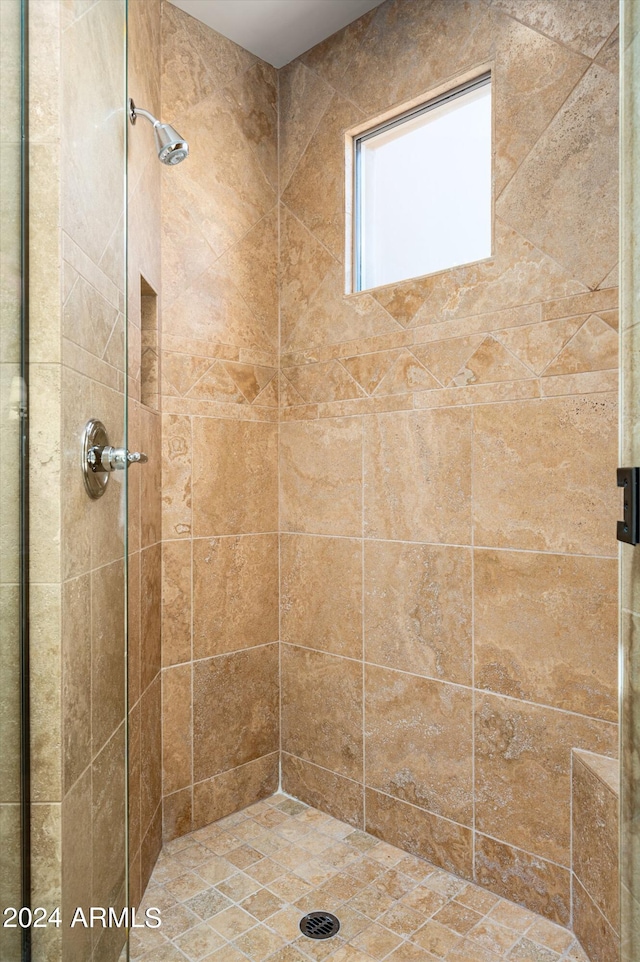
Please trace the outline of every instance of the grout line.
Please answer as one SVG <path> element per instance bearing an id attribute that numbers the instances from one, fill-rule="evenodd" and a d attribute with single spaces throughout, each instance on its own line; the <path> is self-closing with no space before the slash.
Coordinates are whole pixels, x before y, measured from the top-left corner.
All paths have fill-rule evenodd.
<path id="1" fill-rule="evenodd" d="M 606 726 L 618 727 L 615 721 L 587 715 L 571 710 L 557 707 L 549 704 L 516 697 L 489 689 L 477 689 L 478 693 L 486 697 L 499 698 L 545 711 L 551 711 L 594 722 Z M 367 660 L 366 665 L 386 671 L 404 675 L 417 679 L 469 692 L 473 691 L 472 685 L 468 685 L 417 673 Z M 356 657 L 339 654 L 307 645 L 283 641 L 282 644 L 297 649 L 301 652 L 310 651 L 354 663 L 359 663 L 360 659 Z M 225 657 L 225 655 L 219 655 L 211 657 Z M 210 660 L 212 658 L 206 658 L 199 661 Z"/>
<path id="2" fill-rule="evenodd" d="M 472 548 L 471 553 L 471 692 L 471 791 L 472 813 L 472 876 L 475 883 L 477 877 L 476 854 L 476 746 L 475 742 L 476 724 L 476 689 L 475 666 L 475 551 L 474 488 L 475 436 L 474 412 L 472 407 L 471 414 L 470 486 L 470 524 Z"/>
<path id="3" fill-rule="evenodd" d="M 193 781 L 193 787 L 206 783 L 225 775 L 239 770 L 255 763 L 255 762 L 262 761 L 266 758 L 279 754 L 277 749 L 254 759 L 252 759 L 239 765 L 217 772 L 213 775 Z M 242 809 L 238 809 L 237 811 L 243 811 L 258 802 L 251 802 Z M 171 796 L 185 789 L 177 789 L 173 792 L 169 793 Z M 213 824 L 217 821 L 219 821 L 229 816 L 220 816 L 222 817 L 209 824 Z M 234 812 L 229 815 L 238 814 Z"/>
<path id="4" fill-rule="evenodd" d="M 574 896 L 573 848 L 574 837 L 573 826 L 573 795 L 574 773 L 574 754 L 571 750 L 570 757 L 570 779 L 569 802 L 569 926 L 573 931 L 574 917 L 573 919 Z"/>
<path id="5" fill-rule="evenodd" d="M 194 675 L 195 671 L 194 660 L 194 580 L 194 540 L 193 533 L 194 529 L 193 504 L 193 454 L 194 448 L 193 425 L 193 419 L 189 418 L 190 432 L 190 450 L 191 454 L 190 471 L 191 488 L 190 495 L 190 612 L 190 714 L 191 735 L 190 740 L 191 769 L 190 773 L 191 791 L 191 824 L 193 827 L 195 820 L 194 803 L 195 799 L 194 784 L 195 762 L 194 695 Z"/>
<path id="6" fill-rule="evenodd" d="M 362 828 L 366 831 L 367 820 L 366 805 L 366 676 L 366 647 L 365 624 L 365 580 L 366 576 L 365 563 L 365 422 L 363 416 L 361 422 L 361 509 L 362 513 L 361 522 L 361 639 L 362 665 L 362 803 L 363 807 Z"/>
<path id="7" fill-rule="evenodd" d="M 282 205 L 281 201 L 282 187 L 280 182 L 281 170 L 281 100 L 280 71 L 277 71 L 276 101 L 277 105 L 276 138 L 277 170 L 278 175 L 277 190 L 277 272 L 276 276 L 278 312 L 277 321 L 278 328 L 277 337 L 277 363 L 278 391 L 276 464 L 277 486 L 278 587 L 278 695 L 279 721 L 278 790 L 283 791 L 282 775 L 283 692 L 282 657 L 282 583 L 281 490 L 280 461 L 281 429 L 281 399 L 282 377 L 281 371 L 282 343 L 281 294 L 281 249 Z"/>
<path id="8" fill-rule="evenodd" d="M 226 658 L 233 655 L 243 654 L 278 644 L 278 638 L 268 642 L 241 648 L 236 648 L 218 654 L 205 656 L 184 661 L 173 664 L 162 665 L 161 672 L 168 671 L 193 664 L 197 664 L 219 658 Z"/>
<path id="9" fill-rule="evenodd" d="M 498 552 L 542 555 L 546 557 L 558 557 L 581 558 L 596 560 L 617 561 L 617 555 L 603 555 L 587 553 L 579 553 L 563 552 L 550 549 L 527 549 L 512 547 L 505 547 L 486 545 L 473 545 L 471 536 L 468 543 L 458 543 L 434 542 L 418 540 L 413 541 L 396 538 L 388 538 L 366 537 L 365 541 L 370 543 L 391 544 L 403 544 L 415 547 L 420 546 L 478 551 L 491 551 Z M 357 542 L 359 538 L 355 535 L 328 534 L 312 531 L 286 530 L 281 532 L 283 536 L 325 538 Z"/>
<path id="10" fill-rule="evenodd" d="M 268 530 L 266 531 L 246 532 L 189 536 L 178 538 L 168 538 L 163 540 L 162 544 L 169 544 L 173 543 L 177 544 L 202 541 L 221 540 L 227 539 L 236 541 L 240 539 L 246 538 L 267 537 L 265 536 L 277 537 L 279 533 L 278 530 Z M 148 546 L 153 547 L 154 545 Z"/>

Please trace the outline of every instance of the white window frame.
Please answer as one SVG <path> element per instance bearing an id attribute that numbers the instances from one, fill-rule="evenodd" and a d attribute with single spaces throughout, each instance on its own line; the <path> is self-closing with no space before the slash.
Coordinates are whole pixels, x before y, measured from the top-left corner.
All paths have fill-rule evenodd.
<path id="1" fill-rule="evenodd" d="M 361 144 L 377 135 L 393 128 L 486 85 L 493 85 L 492 65 L 484 65 L 479 73 L 477 69 L 473 75 L 461 80 L 453 86 L 448 85 L 433 93 L 403 106 L 394 112 L 388 112 L 378 119 L 347 131 L 345 141 L 346 179 L 347 186 L 346 201 L 346 294 L 359 294 L 376 288 L 362 288 L 362 261 L 364 250 L 361 227 L 362 176 L 361 163 Z M 493 201 L 493 186 L 492 182 L 491 211 L 491 253 L 487 258 L 434 271 L 438 273 L 489 260 L 493 255 Z M 494 138 L 493 133 L 493 92 L 492 88 L 491 158 L 493 171 Z M 386 287 L 409 282 L 411 278 L 379 286 Z"/>

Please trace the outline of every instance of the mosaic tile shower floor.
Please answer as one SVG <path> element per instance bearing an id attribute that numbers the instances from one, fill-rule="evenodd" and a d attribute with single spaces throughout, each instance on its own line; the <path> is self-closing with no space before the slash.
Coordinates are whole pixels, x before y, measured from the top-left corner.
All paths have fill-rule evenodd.
<path id="1" fill-rule="evenodd" d="M 155 905 L 162 910 L 162 928 L 132 934 L 131 958 L 139 962 L 288 962 L 475 962 L 589 962 L 572 933 L 538 916 L 289 797 L 279 794 L 164 846 L 144 897 L 142 909 Z M 312 940 L 299 933 L 301 917 L 312 910 L 326 910 L 338 916 L 342 925 L 339 934 L 328 940 Z"/>

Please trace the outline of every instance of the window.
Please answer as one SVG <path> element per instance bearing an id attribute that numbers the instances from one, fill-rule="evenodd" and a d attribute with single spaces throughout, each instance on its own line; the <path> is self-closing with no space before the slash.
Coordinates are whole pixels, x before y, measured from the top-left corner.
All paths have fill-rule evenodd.
<path id="1" fill-rule="evenodd" d="M 354 137 L 355 159 L 354 290 L 363 290 L 439 271 L 486 258 L 491 255 L 491 77 L 487 74 Z"/>

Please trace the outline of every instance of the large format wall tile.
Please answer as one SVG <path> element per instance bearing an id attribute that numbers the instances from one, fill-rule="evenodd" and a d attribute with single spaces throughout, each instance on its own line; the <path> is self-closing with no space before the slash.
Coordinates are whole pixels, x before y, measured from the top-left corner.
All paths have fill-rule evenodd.
<path id="1" fill-rule="evenodd" d="M 577 880 L 615 931 L 620 930 L 619 869 L 619 763 L 615 760 L 576 751 L 573 757 L 572 788 L 572 869 Z"/>
<path id="2" fill-rule="evenodd" d="M 296 325 L 307 310 L 315 293 L 319 288 L 327 273 L 334 263 L 332 256 L 305 226 L 285 206 L 280 207 L 280 243 L 279 247 L 281 339 L 283 347 L 289 344 Z"/>
<path id="3" fill-rule="evenodd" d="M 91 769 L 87 768 L 64 799 L 62 821 L 62 918 L 69 921 L 79 905 L 87 915 L 91 905 L 91 890 L 87 883 L 92 877 L 92 850 L 90 842 L 92 830 Z M 91 954 L 91 930 L 82 926 L 75 926 L 72 930 L 67 923 L 63 932 L 63 957 L 71 962 L 82 962 Z"/>
<path id="4" fill-rule="evenodd" d="M 363 114 L 351 103 L 334 94 L 303 155 L 282 194 L 282 201 L 342 264 L 344 254 L 344 234 L 343 217 L 345 184 L 343 131 L 363 119 Z"/>
<path id="5" fill-rule="evenodd" d="M 207 539 L 196 539 L 193 543 L 193 593 L 194 602 L 193 625 L 193 658 L 197 659 L 278 641 L 278 540 L 276 534 Z"/>
<path id="6" fill-rule="evenodd" d="M 556 864 L 476 832 L 475 854 L 476 858 L 476 880 L 498 895 L 524 905 L 528 908 L 560 924 L 567 925 L 571 916 L 570 893 L 570 871 Z"/>
<path id="7" fill-rule="evenodd" d="M 59 710 L 61 689 L 63 685 L 60 651 L 62 646 L 60 614 L 61 610 L 61 586 L 32 584 L 29 593 L 29 611 L 30 687 L 32 699 L 30 711 L 30 762 L 32 769 L 30 780 L 32 802 L 57 801 L 62 798 L 62 745 L 63 741 L 62 718 Z M 89 721 L 85 714 L 84 723 Z"/>
<path id="8" fill-rule="evenodd" d="M 278 80 L 277 71 L 272 65 L 259 60 L 246 71 L 225 87 L 224 93 L 227 100 L 234 110 L 236 118 L 247 142 L 257 159 L 267 180 L 275 190 L 278 186 L 278 145 L 277 141 L 278 109 L 277 101 L 278 89 Z M 269 248 L 269 258 L 275 266 L 277 258 L 277 247 L 275 243 Z M 261 288 L 266 292 L 270 287 L 266 282 Z M 252 297 L 252 292 L 247 290 L 248 299 Z"/>
<path id="9" fill-rule="evenodd" d="M 191 418 L 177 415 L 162 415 L 162 535 L 164 539 L 183 538 L 189 537 L 192 531 L 192 427 Z"/>
<path id="10" fill-rule="evenodd" d="M 291 531 L 347 536 L 362 536 L 362 427 L 357 419 L 339 419 L 330 421 L 282 424 L 280 430 L 280 495 L 281 529 Z"/>
<path id="11" fill-rule="evenodd" d="M 472 833 L 470 829 L 367 787 L 366 792 L 366 830 L 376 836 L 411 853 L 427 859 L 435 864 L 464 878 L 472 879 L 473 873 L 473 848 Z"/>
<path id="12" fill-rule="evenodd" d="M 472 695 L 469 690 L 396 671 L 367 665 L 365 679 L 366 698 L 365 707 L 366 728 L 365 733 L 366 775 L 367 785 L 462 824 L 471 826 L 473 809 L 472 790 Z"/>
<path id="13" fill-rule="evenodd" d="M 282 701 L 282 750 L 354 780 L 362 780 L 363 743 L 362 722 L 362 663 L 290 645 L 282 645 L 281 697 Z"/>
<path id="14" fill-rule="evenodd" d="M 145 547 L 160 542 L 162 521 L 161 516 L 161 502 L 160 498 L 162 469 L 161 438 L 161 418 L 157 413 L 141 404 L 139 420 L 140 445 L 137 449 L 147 454 L 149 460 L 147 464 L 133 467 L 140 467 L 140 514 L 141 546 Z"/>
<path id="15" fill-rule="evenodd" d="M 471 539 L 471 416 L 469 410 L 450 410 L 398 413 L 377 416 L 365 422 L 365 532 L 368 537 L 415 541 L 469 544 Z"/>
<path id="16" fill-rule="evenodd" d="M 162 796 L 162 691 L 161 678 L 158 673 L 153 682 L 141 697 L 140 708 L 140 773 L 141 833 L 143 838 L 151 828 L 160 808 Z"/>
<path id="17" fill-rule="evenodd" d="M 476 545 L 537 550 L 614 555 L 617 494 L 611 483 L 617 460 L 616 404 L 614 396 L 601 395 L 591 397 L 559 398 L 480 406 L 474 410 L 474 517 Z"/>
<path id="18" fill-rule="evenodd" d="M 475 682 L 478 687 L 519 698 L 613 721 L 617 719 L 617 566 L 614 559 L 608 559 L 523 552 L 476 550 L 474 555 L 475 629 Z"/>
<path id="19" fill-rule="evenodd" d="M 422 5 L 395 3 L 384 5 L 347 27 L 335 38 L 330 38 L 303 55 L 301 59 L 347 97 L 368 113 L 374 115 L 410 98 L 425 94 L 432 87 L 487 60 L 491 55 L 492 42 L 487 3 L 481 2 L 470 5 L 462 0 L 436 0 L 425 10 Z"/>
<path id="20" fill-rule="evenodd" d="M 2 619 L 3 631 L 0 637 L 0 682 L 4 696 L 0 705 L 0 720 L 5 748 L 0 759 L 0 805 L 14 805 L 19 816 L 20 776 L 20 760 L 17 748 L 20 742 L 20 692 L 17 684 L 20 668 L 20 654 L 15 640 L 19 631 L 19 589 L 17 584 L 2 584 L 0 588 L 0 615 Z M 67 779 L 67 771 L 77 766 L 80 773 L 83 757 L 87 757 L 90 747 L 90 735 L 85 726 L 82 732 L 75 729 L 73 717 L 66 720 L 70 730 L 62 732 L 65 746 L 71 743 L 70 749 L 63 759 L 63 786 Z M 63 654 L 62 671 L 63 685 L 66 676 L 77 666 L 82 670 L 89 660 L 74 644 L 76 637 L 71 637 Z M 9 808 L 4 808 L 4 815 L 7 819 L 7 839 L 11 838 L 13 818 Z M 88 691 L 89 685 L 85 676 L 84 689 L 79 691 L 78 702 L 87 701 L 90 696 Z M 14 879 L 6 879 L 7 887 L 13 892 Z"/>
<path id="21" fill-rule="evenodd" d="M 366 661 L 459 684 L 470 684 L 472 676 L 471 593 L 471 550 L 429 545 L 411 545 L 395 542 L 369 541 L 365 543 L 365 607 L 364 624 Z"/>
<path id="22" fill-rule="evenodd" d="M 588 957 L 603 962 L 617 962 L 620 956 L 620 944 L 615 932 L 593 902 L 579 881 L 574 880 L 574 900 L 573 905 L 574 913 L 573 924 L 582 944 L 588 953 Z"/>
<path id="23" fill-rule="evenodd" d="M 172 178 L 171 186 L 179 202 L 187 209 L 198 209 L 200 228 L 215 255 L 219 256 L 240 239 L 273 207 L 276 199 L 275 191 L 266 178 L 259 159 L 245 135 L 237 111 L 229 102 L 223 90 L 217 90 L 205 99 L 190 105 L 180 112 L 180 130 L 195 132 L 190 138 L 190 151 L 188 162 L 181 166 L 180 177 Z"/>
<path id="24" fill-rule="evenodd" d="M 279 770 L 279 753 L 275 750 L 270 753 L 225 772 L 194 784 L 193 789 L 193 829 L 203 827 L 275 792 L 278 786 Z"/>
<path id="25" fill-rule="evenodd" d="M 185 110 L 188 106 L 205 98 L 215 90 L 230 83 L 241 73 L 247 70 L 257 60 L 254 56 L 225 37 L 170 4 L 164 4 L 162 20 L 163 42 L 162 71 L 162 88 L 163 104 L 178 112 L 170 122 L 176 121 L 179 113 Z"/>
<path id="26" fill-rule="evenodd" d="M 476 829 L 518 848 L 568 867 L 570 863 L 570 801 L 571 749 L 577 747 L 603 754 L 615 754 L 617 744 L 617 729 L 615 725 L 498 696 L 482 694 L 476 697 L 475 741 Z"/>
<path id="27" fill-rule="evenodd" d="M 308 69 L 301 61 L 296 60 L 279 70 L 279 96 L 280 132 L 279 147 L 280 189 L 284 190 L 324 113 L 333 94 L 331 87 L 316 73 Z"/>
<path id="28" fill-rule="evenodd" d="M 277 278 L 278 274 L 277 251 L 278 223 L 278 210 L 274 207 L 232 248 L 223 257 L 221 262 L 233 278 L 253 314 L 263 325 L 265 349 L 277 348 L 278 304 Z M 253 121 L 260 131 L 259 117 L 252 117 Z M 242 346 L 247 348 L 254 346 L 248 341 L 244 341 Z"/>
<path id="29" fill-rule="evenodd" d="M 276 645 L 267 645 L 195 662 L 193 670 L 194 754 L 194 781 L 200 781 L 276 751 L 278 747 L 278 651 Z"/>
<path id="30" fill-rule="evenodd" d="M 122 213 L 122 188 L 124 172 L 124 129 L 121 111 L 113 108 L 121 102 L 123 60 L 122 27 L 124 4 L 119 0 L 107 3 L 96 3 L 62 33 L 61 55 L 63 95 L 62 102 L 62 125 L 66 135 L 63 140 L 62 188 L 63 194 L 63 227 L 91 258 L 95 264 L 99 264 L 107 242 L 114 232 Z M 123 257 L 120 268 L 110 279 L 121 288 Z"/>
<path id="31" fill-rule="evenodd" d="M 86 722 L 91 716 L 91 635 L 86 629 L 86 612 L 90 610 L 91 600 L 91 587 L 89 574 L 64 583 L 62 590 L 62 617 L 65 628 L 62 639 L 62 672 L 63 790 L 65 794 L 89 765 L 91 758 L 91 725 Z"/>
<path id="32" fill-rule="evenodd" d="M 588 67 L 589 62 L 585 57 L 511 17 L 500 15 L 499 6 L 494 5 L 493 27 L 496 39 L 495 85 L 496 149 L 494 158 L 495 170 L 495 188 L 497 196 L 534 145 Z M 519 5 L 527 13 L 532 5 L 528 3 Z"/>
<path id="33" fill-rule="evenodd" d="M 357 540 L 303 535 L 282 535 L 280 553 L 281 577 L 281 637 L 283 641 L 354 658 L 362 658 L 362 545 Z"/>
<path id="34" fill-rule="evenodd" d="M 195 418 L 193 428 L 193 493 L 194 535 L 198 537 L 259 532 L 272 532 L 277 530 L 277 484 L 276 461 L 277 430 L 275 425 L 257 422 L 222 420 L 211 418 Z"/>
<path id="35" fill-rule="evenodd" d="M 618 183 L 617 101 L 618 90 L 616 77 L 607 70 L 594 64 L 576 87 L 505 189 L 496 206 L 497 214 L 569 270 L 572 275 L 593 289 L 599 285 L 617 261 Z M 581 242 L 584 237 L 589 237 L 589 244 Z"/>
<path id="36" fill-rule="evenodd" d="M 494 0 L 494 7 L 513 16 L 535 29 L 574 50 L 578 51 L 588 57 L 595 57 L 618 23 L 618 13 L 616 0 L 605 0 L 594 7 L 589 0 L 574 0 L 570 3 L 549 4 L 546 0 L 529 0 L 525 5 L 519 0 Z"/>
<path id="37" fill-rule="evenodd" d="M 162 839 L 164 844 L 193 830 L 193 792 L 191 786 L 168 795 L 163 795 L 162 816 Z"/>
<path id="38" fill-rule="evenodd" d="M 115 563 L 93 571 L 91 577 L 91 713 L 92 751 L 93 758 L 123 721 L 125 708 L 123 684 L 125 660 L 125 647 L 122 629 L 124 622 L 124 566 L 122 562 Z"/>
<path id="39" fill-rule="evenodd" d="M 91 904 L 98 906 L 116 905 L 124 881 L 125 863 L 124 834 L 122 830 L 125 814 L 125 751 L 124 728 L 122 724 L 114 736 L 94 758 L 91 771 L 92 809 L 91 832 L 91 862 L 93 869 L 92 875 Z"/>
<path id="40" fill-rule="evenodd" d="M 329 814 L 358 828 L 364 828 L 364 788 L 360 783 L 319 767 L 285 751 L 282 755 L 282 787 L 284 791 Z"/>
<path id="41" fill-rule="evenodd" d="M 191 635 L 192 613 L 191 595 L 192 583 L 192 569 L 191 564 L 192 546 L 190 541 L 165 541 L 162 546 L 162 665 L 178 664 L 191 660 Z"/>
<path id="42" fill-rule="evenodd" d="M 192 715 L 191 667 L 187 664 L 165 669 L 162 673 L 162 715 L 163 795 L 169 795 L 192 784 L 192 748 L 193 742 Z"/>
<path id="43" fill-rule="evenodd" d="M 141 677 L 141 691 L 145 691 L 155 678 L 161 667 L 161 545 L 159 543 L 141 552 L 141 596 L 140 600 L 141 618 L 141 648 L 140 655 Z"/>

